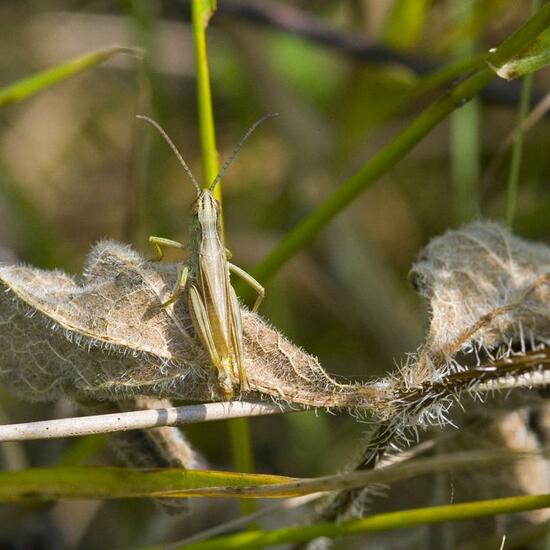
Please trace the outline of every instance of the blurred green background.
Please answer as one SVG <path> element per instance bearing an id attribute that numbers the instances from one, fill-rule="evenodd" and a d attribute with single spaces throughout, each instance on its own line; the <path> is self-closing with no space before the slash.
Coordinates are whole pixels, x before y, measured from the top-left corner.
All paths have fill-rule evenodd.
<path id="1" fill-rule="evenodd" d="M 226 240 L 237 265 L 251 269 L 300 220 L 387 143 L 450 83 L 434 86 L 433 71 L 493 47 L 528 18 L 531 3 L 508 0 L 372 0 L 300 2 L 221 1 L 207 32 L 216 132 L 221 161 L 227 157 L 248 126 L 267 111 L 281 114 L 256 131 L 222 180 Z M 153 234 L 186 242 L 194 189 L 166 144 L 134 116 L 146 113 L 162 123 L 197 177 L 201 178 L 191 30 L 187 2 L 151 0 L 101 1 L 5 1 L 0 2 L 0 87 L 79 54 L 115 44 L 144 48 L 143 60 L 121 54 L 31 98 L 0 110 L 0 241 L 3 259 L 78 273 L 91 244 L 104 237 L 126 241 L 148 256 L 147 237 Z M 426 317 L 422 303 L 407 283 L 407 273 L 419 249 L 433 236 L 478 216 L 504 219 L 511 150 L 502 146 L 516 125 L 520 83 L 495 82 L 480 96 L 442 123 L 384 177 L 359 198 L 268 283 L 261 313 L 297 344 L 318 357 L 326 370 L 343 381 L 380 377 L 421 344 Z M 0 548 L 15 548 L 10 531 L 23 529 L 36 548 L 61 548 L 72 535 L 80 548 L 122 547 L 174 539 L 232 516 L 234 504 L 201 502 L 189 521 L 169 519 L 148 502 L 116 502 L 101 506 L 1 507 Z M 365 426 L 348 417 L 312 413 L 251 420 L 257 472 L 311 476 L 334 472 L 352 458 Z M 514 229 L 523 236 L 548 242 L 550 238 L 550 124 L 544 115 L 525 137 Z M 3 451 L 3 466 L 52 465 L 68 455 L 73 463 L 117 463 L 97 440 L 28 443 Z M 231 469 L 229 445 L 223 422 L 186 430 L 212 468 Z M 6 423 L 71 415 L 69 403 L 28 404 L 0 391 Z M 550 74 L 543 70 L 535 76 L 533 103 L 548 91 Z M 73 513 L 81 530 L 67 536 Z M 64 533 L 57 537 L 52 524 Z"/>

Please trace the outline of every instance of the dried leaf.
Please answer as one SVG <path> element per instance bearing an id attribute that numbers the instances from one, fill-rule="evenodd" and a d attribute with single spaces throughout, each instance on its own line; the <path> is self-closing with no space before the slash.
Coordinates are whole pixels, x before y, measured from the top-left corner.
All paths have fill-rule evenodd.
<path id="1" fill-rule="evenodd" d="M 550 345 L 550 247 L 543 244 L 531 243 L 517 237 L 498 224 L 490 222 L 475 222 L 459 230 L 451 231 L 431 241 L 421 253 L 411 272 L 412 283 L 429 302 L 430 324 L 421 359 L 431 363 L 434 368 L 445 366 L 460 352 L 466 354 L 480 350 L 501 358 L 519 350 L 534 349 L 538 344 Z M 468 365 L 457 365 L 464 368 Z"/>
<path id="2" fill-rule="evenodd" d="M 88 259 L 82 279 L 78 281 L 60 272 L 49 272 L 23 266 L 0 267 L 0 281 L 5 290 L 0 301 L 0 318 L 5 319 L 0 328 L 0 341 L 2 357 L 0 376 L 4 383 L 28 398 L 53 399 L 65 394 L 77 399 L 103 399 L 118 400 L 138 395 L 208 401 L 222 398 L 206 353 L 196 339 L 187 309 L 187 300 L 181 299 L 172 307 L 159 307 L 173 289 L 176 272 L 174 265 L 146 261 L 127 246 L 105 240 L 94 247 Z M 258 316 L 243 309 L 245 361 L 251 392 L 243 395 L 246 399 L 264 397 L 312 406 L 364 408 L 374 396 L 374 389 L 338 384 L 323 371 L 317 360 L 295 346 Z"/>
<path id="3" fill-rule="evenodd" d="M 490 222 L 476 222 L 434 239 L 424 248 L 411 272 L 411 280 L 416 289 L 427 299 L 430 316 L 429 328 L 425 343 L 416 354 L 412 354 L 393 377 L 380 381 L 379 386 L 388 390 L 386 406 L 379 408 L 380 423 L 375 426 L 355 470 L 369 470 L 377 467 L 381 458 L 392 449 L 407 445 L 418 429 L 432 425 L 446 425 L 451 406 L 466 394 L 517 387 L 533 387 L 547 385 L 550 379 L 550 247 L 526 241 L 515 236 L 498 224 Z M 370 497 L 369 491 L 354 489 L 335 494 L 319 513 L 324 521 L 361 516 Z"/>
<path id="4" fill-rule="evenodd" d="M 547 352 L 534 352 L 550 342 L 550 250 L 545 245 L 528 243 L 514 236 L 495 223 L 478 222 L 433 240 L 421 254 L 412 272 L 414 284 L 428 300 L 431 317 L 426 344 L 393 375 L 368 384 L 339 384 L 327 375 L 316 359 L 294 345 L 257 315 L 243 309 L 245 363 L 251 390 L 238 396 L 247 400 L 270 399 L 309 406 L 348 408 L 373 414 L 397 427 L 442 422 L 450 400 L 477 384 L 483 390 L 514 386 L 518 372 L 529 385 L 545 383 L 550 359 Z M 0 301 L 1 380 L 28 398 L 53 399 L 65 394 L 76 399 L 106 399 L 115 401 L 138 396 L 206 401 L 221 399 L 217 379 L 203 347 L 195 338 L 185 299 L 180 299 L 173 307 L 159 307 L 172 291 L 177 270 L 174 265 L 146 261 L 127 246 L 105 240 L 93 249 L 79 281 L 60 272 L 49 272 L 21 266 L 0 266 L 0 282 L 5 290 Z"/>

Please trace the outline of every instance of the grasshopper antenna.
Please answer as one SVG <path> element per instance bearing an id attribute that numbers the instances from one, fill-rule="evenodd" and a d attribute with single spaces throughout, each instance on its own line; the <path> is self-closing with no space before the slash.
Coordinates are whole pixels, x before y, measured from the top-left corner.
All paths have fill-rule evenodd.
<path id="1" fill-rule="evenodd" d="M 162 127 L 155 121 L 149 117 L 144 115 L 136 115 L 136 118 L 143 120 L 147 122 L 157 129 L 157 130 L 162 136 L 171 148 L 181 164 L 195 187 L 197 191 L 197 195 L 200 195 L 201 191 L 200 187 L 187 164 L 174 144 Z"/>
<path id="2" fill-rule="evenodd" d="M 275 117 L 279 115 L 279 113 L 270 113 L 265 115 L 256 121 L 246 132 L 223 165 L 220 171 L 214 180 L 209 189 L 210 192 L 213 192 L 216 186 L 219 182 L 229 167 L 232 163 L 247 139 L 248 139 L 258 126 L 266 120 Z"/>

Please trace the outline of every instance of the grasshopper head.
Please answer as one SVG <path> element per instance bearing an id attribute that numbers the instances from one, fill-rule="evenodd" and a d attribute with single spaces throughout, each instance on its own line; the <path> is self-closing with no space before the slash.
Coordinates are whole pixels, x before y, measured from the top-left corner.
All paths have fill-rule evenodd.
<path id="1" fill-rule="evenodd" d="M 220 209 L 220 204 L 214 197 L 212 193 L 209 189 L 203 189 L 194 204 L 193 209 L 194 215 L 198 217 L 199 222 L 204 226 L 211 224 L 217 224 L 218 216 Z"/>

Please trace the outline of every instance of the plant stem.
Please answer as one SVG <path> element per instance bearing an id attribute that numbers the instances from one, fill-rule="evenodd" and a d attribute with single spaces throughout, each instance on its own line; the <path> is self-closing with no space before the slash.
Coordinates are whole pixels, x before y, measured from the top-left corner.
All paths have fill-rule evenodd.
<path id="1" fill-rule="evenodd" d="M 133 243 L 140 243 L 146 240 L 149 235 L 160 230 L 156 225 L 156 220 L 165 218 L 161 209 L 158 197 L 163 197 L 164 193 L 158 188 L 157 181 L 161 180 L 157 171 L 159 165 L 151 163 L 151 158 L 156 158 L 158 145 L 151 141 L 150 133 L 144 132 L 142 123 L 134 119 L 133 142 L 126 191 L 125 207 L 122 237 Z M 144 52 L 136 76 L 137 89 L 136 106 L 136 113 L 147 113 L 156 119 L 160 114 L 158 107 L 162 93 L 155 68 L 157 55 L 156 40 L 156 3 L 139 0 L 124 0 L 122 4 L 126 13 L 131 40 L 140 46 Z M 154 189 L 150 182 L 155 182 Z"/>
<path id="2" fill-rule="evenodd" d="M 269 545 L 304 542 L 320 537 L 334 538 L 371 532 L 410 527 L 420 525 L 484 517 L 550 507 L 550 494 L 519 496 L 481 501 L 408 510 L 375 515 L 366 518 L 339 523 L 322 523 L 305 526 L 290 527 L 269 531 L 260 531 L 248 532 L 218 538 L 185 546 L 186 550 L 218 550 L 263 548 Z"/>
<path id="3" fill-rule="evenodd" d="M 120 53 L 127 54 L 137 57 L 141 54 L 139 51 L 132 48 L 114 46 L 103 49 L 94 51 L 71 59 L 58 64 L 42 71 L 37 72 L 13 83 L 0 88 L 0 108 L 26 99 L 46 89 L 78 74 L 103 62 L 115 55 Z"/>
<path id="4" fill-rule="evenodd" d="M 286 235 L 275 248 L 256 268 L 253 273 L 256 278 L 264 282 L 274 275 L 279 268 L 311 241 L 318 232 L 322 229 L 357 196 L 375 182 L 402 158 L 441 121 L 450 113 L 463 105 L 491 81 L 496 76 L 492 68 L 484 66 L 438 98 L 389 144 L 357 172 L 346 181 L 314 211 L 291 230 Z M 541 10 L 502 43 L 496 50 L 489 54 L 492 65 L 498 67 L 516 54 L 547 28 L 550 23 L 550 4 L 546 4 Z"/>
<path id="5" fill-rule="evenodd" d="M 242 473 L 252 473 L 254 470 L 254 461 L 250 429 L 250 423 L 246 417 L 229 420 L 227 423 L 232 452 L 234 471 Z M 249 499 L 239 499 L 239 505 L 240 511 L 243 516 L 256 512 L 256 501 Z M 258 526 L 254 523 L 249 523 L 246 529 L 253 529 Z"/>
<path id="6" fill-rule="evenodd" d="M 452 112 L 450 120 L 450 137 L 451 171 L 453 190 L 453 200 L 454 218 L 459 224 L 479 216 L 479 203 L 478 186 L 480 171 L 480 145 L 479 141 L 481 108 L 478 98 L 473 98 L 471 102 L 458 111 Z M 463 23 L 474 16 L 474 5 L 462 0 L 453 0 L 450 6 L 457 24 Z M 475 50 L 475 37 L 465 37 L 460 44 L 454 48 L 456 56 L 473 55 Z"/>
<path id="7" fill-rule="evenodd" d="M 527 75 L 523 78 L 518 108 L 516 123 L 516 128 L 507 183 L 506 206 L 506 224 L 512 229 L 516 208 L 519 178 L 523 149 L 524 135 L 523 126 L 529 107 L 533 82 L 534 74 L 532 73 Z M 536 13 L 539 7 L 539 0 L 532 0 L 531 9 L 531 13 Z"/>
<path id="8" fill-rule="evenodd" d="M 67 418 L 16 424 L 0 425 L 0 442 L 11 441 L 45 439 L 81 436 L 99 433 L 108 433 L 140 429 L 147 429 L 163 426 L 174 426 L 220 420 L 225 420 L 244 417 L 286 413 L 296 411 L 295 407 L 291 409 L 277 404 L 239 401 L 229 403 L 225 402 L 156 409 L 151 409 Z"/>
<path id="9" fill-rule="evenodd" d="M 214 125 L 210 83 L 207 56 L 205 34 L 206 22 L 204 12 L 204 6 L 202 0 L 191 0 L 191 18 L 192 22 L 196 79 L 197 103 L 199 122 L 199 128 L 202 156 L 203 178 L 203 187 L 209 187 L 218 173 L 218 164 Z M 221 189 L 218 184 L 215 191 L 216 198 L 221 201 Z"/>

